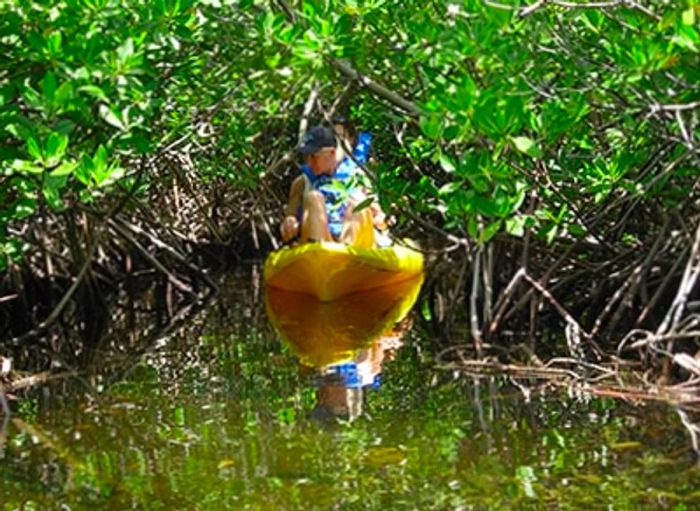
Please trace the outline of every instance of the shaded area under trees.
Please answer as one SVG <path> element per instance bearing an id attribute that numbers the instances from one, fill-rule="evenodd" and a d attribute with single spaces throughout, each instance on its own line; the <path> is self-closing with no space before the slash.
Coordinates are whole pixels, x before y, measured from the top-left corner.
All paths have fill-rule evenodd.
<path id="1" fill-rule="evenodd" d="M 0 139 L 0 290 L 1 321 L 16 343 L 31 342 L 26 333 L 59 316 L 72 297 L 80 307 L 95 307 L 132 275 L 151 272 L 182 301 L 196 300 L 215 285 L 210 275 L 212 259 L 224 265 L 276 248 L 278 211 L 295 168 L 293 151 L 300 124 L 326 120 L 335 110 L 350 114 L 361 127 L 376 134 L 375 164 L 370 168 L 383 207 L 397 217 L 396 235 L 418 238 L 432 258 L 432 279 L 426 284 L 421 315 L 436 336 L 436 347 L 472 341 L 463 355 L 531 362 L 562 354 L 584 364 L 624 358 L 638 361 L 668 382 L 700 377 L 697 361 L 698 187 L 698 111 L 700 103 L 699 7 L 693 0 L 672 6 L 662 2 L 458 2 L 238 2 L 49 0 L 29 5 L 9 1 L 0 9 Z"/>

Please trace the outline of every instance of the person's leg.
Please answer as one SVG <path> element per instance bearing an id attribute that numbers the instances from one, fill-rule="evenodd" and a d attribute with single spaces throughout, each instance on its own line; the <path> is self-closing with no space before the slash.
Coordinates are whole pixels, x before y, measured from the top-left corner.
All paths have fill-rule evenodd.
<path id="1" fill-rule="evenodd" d="M 367 248 L 371 248 L 375 247 L 374 231 L 372 219 L 372 214 L 370 208 L 365 208 L 355 214 L 354 209 L 354 204 L 349 204 L 347 210 L 340 238 L 340 241 L 349 245 Z"/>
<path id="2" fill-rule="evenodd" d="M 301 229 L 300 240 L 303 242 L 311 240 L 316 241 L 331 241 L 332 238 L 328 229 L 328 221 L 325 203 L 325 199 L 322 193 L 316 190 L 312 190 L 305 193 L 303 199 L 303 215 Z"/>

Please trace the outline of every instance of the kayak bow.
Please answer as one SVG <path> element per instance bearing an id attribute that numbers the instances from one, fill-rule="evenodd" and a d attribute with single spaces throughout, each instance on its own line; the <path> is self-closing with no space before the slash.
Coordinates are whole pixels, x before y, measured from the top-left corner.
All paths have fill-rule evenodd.
<path id="1" fill-rule="evenodd" d="M 284 248 L 270 254 L 265 263 L 263 274 L 265 284 L 270 287 L 311 295 L 322 301 L 331 301 L 343 296 L 398 283 L 423 274 L 423 255 L 410 247 L 400 245 L 378 248 L 361 248 L 334 242 L 315 242 L 302 244 L 291 248 Z"/>

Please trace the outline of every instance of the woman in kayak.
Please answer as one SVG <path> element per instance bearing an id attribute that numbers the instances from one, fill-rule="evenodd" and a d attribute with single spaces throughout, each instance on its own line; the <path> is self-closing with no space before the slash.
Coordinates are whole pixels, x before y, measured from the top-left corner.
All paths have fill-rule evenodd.
<path id="1" fill-rule="evenodd" d="M 370 139 L 366 133 L 364 139 L 359 136 L 351 157 L 341 157 L 343 153 L 332 130 L 319 124 L 305 133 L 297 149 L 303 157 L 302 173 L 292 183 L 281 229 L 282 241 L 289 242 L 298 237 L 301 242 L 314 241 L 338 241 L 346 244 L 370 248 L 375 246 L 375 227 L 384 227 L 384 216 L 377 204 L 355 211 L 356 206 L 364 202 L 367 197 L 366 177 L 358 165 L 366 162 Z"/>

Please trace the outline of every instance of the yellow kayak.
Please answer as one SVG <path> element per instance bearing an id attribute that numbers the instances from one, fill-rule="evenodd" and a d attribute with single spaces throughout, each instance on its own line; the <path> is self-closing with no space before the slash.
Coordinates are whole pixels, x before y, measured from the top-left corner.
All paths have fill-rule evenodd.
<path id="1" fill-rule="evenodd" d="M 308 294 L 298 293 L 270 287 L 266 289 L 266 308 L 269 319 L 283 340 L 287 342 L 303 364 L 316 367 L 350 361 L 360 349 L 367 348 L 372 342 L 392 328 L 407 315 L 417 298 L 423 279 L 422 274 L 407 280 L 378 288 L 344 296 L 335 301 L 323 302 Z"/>
<path id="2" fill-rule="evenodd" d="M 397 283 L 422 275 L 423 269 L 423 254 L 405 246 L 394 246 L 379 248 L 364 248 L 333 242 L 315 242 L 302 244 L 291 248 L 284 248 L 270 254 L 265 262 L 263 275 L 266 286 L 289 291 L 311 295 L 322 301 L 330 301 L 349 294 L 365 291 Z"/>

